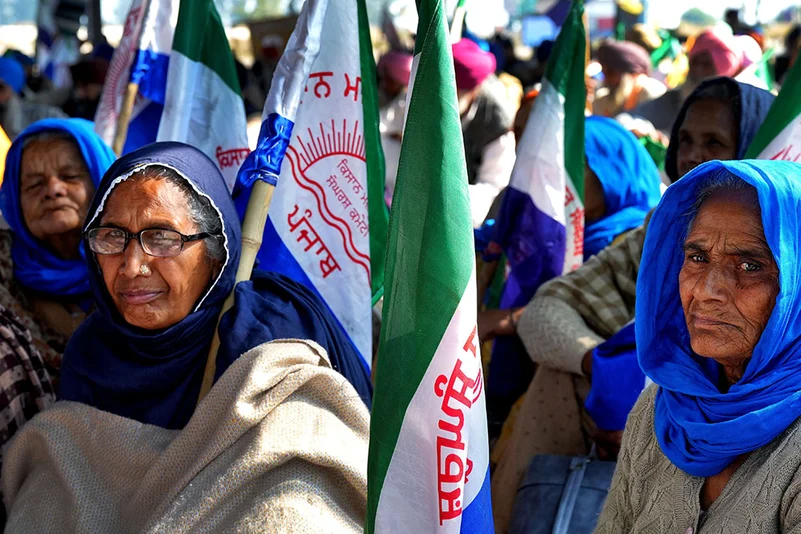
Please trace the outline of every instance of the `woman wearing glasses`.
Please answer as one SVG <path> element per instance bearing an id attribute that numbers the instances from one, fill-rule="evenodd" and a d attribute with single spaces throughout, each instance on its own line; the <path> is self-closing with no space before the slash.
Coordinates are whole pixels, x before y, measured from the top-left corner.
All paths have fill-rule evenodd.
<path id="1" fill-rule="evenodd" d="M 183 428 L 194 411 L 212 337 L 224 301 L 233 288 L 240 253 L 241 231 L 235 208 L 217 168 L 205 155 L 186 145 L 160 142 L 123 157 L 107 172 L 90 209 L 84 234 L 90 282 L 98 311 L 76 332 L 65 353 L 61 398 L 82 402 L 129 418 L 167 428 Z M 333 367 L 348 378 L 367 404 L 371 395 L 369 378 L 356 353 L 325 308 L 310 291 L 286 278 L 256 271 L 252 280 L 236 287 L 236 306 L 223 317 L 219 328 L 221 343 L 217 358 L 217 379 L 243 353 L 270 340 L 288 338 L 311 339 L 326 349 Z"/>
<path id="2" fill-rule="evenodd" d="M 255 271 L 251 280 L 235 286 L 235 306 L 222 317 L 214 387 L 199 405 L 198 397 L 207 357 L 223 302 L 232 290 L 240 255 L 241 229 L 235 208 L 218 168 L 202 152 L 181 143 L 156 143 L 122 157 L 107 172 L 90 207 L 84 234 L 90 284 L 97 309 L 72 337 L 64 356 L 61 396 L 62 401 L 23 427 L 7 456 L 3 482 L 11 531 L 234 531 L 258 524 L 260 530 L 279 531 L 286 525 L 304 525 L 307 531 L 362 531 L 366 502 L 369 378 L 356 353 L 327 310 L 309 290 L 281 276 Z"/>

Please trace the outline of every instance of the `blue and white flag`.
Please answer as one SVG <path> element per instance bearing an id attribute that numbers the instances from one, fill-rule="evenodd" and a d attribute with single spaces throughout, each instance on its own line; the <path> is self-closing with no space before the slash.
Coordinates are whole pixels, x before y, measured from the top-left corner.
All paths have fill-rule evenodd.
<path id="1" fill-rule="evenodd" d="M 113 140 L 127 87 L 130 82 L 138 84 L 138 95 L 134 106 L 123 154 L 155 141 L 180 141 L 194 146 L 205 152 L 220 168 L 231 189 L 240 165 L 248 154 L 245 112 L 232 55 L 221 20 L 212 0 L 134 0 L 125 23 L 123 37 L 112 59 L 106 85 L 95 120 L 97 132 L 110 144 Z"/>
<path id="2" fill-rule="evenodd" d="M 103 92 L 95 118 L 95 129 L 108 145 L 112 145 L 128 84 L 132 82 L 139 84 L 139 92 L 133 108 L 123 154 L 145 145 L 157 141 L 159 125 L 165 100 L 169 60 L 178 14 L 179 3 L 172 0 L 134 0 L 125 20 L 122 38 L 112 58 Z"/>
<path id="3" fill-rule="evenodd" d="M 242 217 L 255 179 L 261 179 L 277 185 L 271 203 L 262 246 L 257 258 L 257 268 L 283 274 L 315 291 L 327 305 L 362 357 L 368 371 L 372 362 L 372 300 L 382 286 L 387 216 L 383 203 L 383 163 L 379 140 L 376 99 L 375 68 L 363 0 L 308 0 L 304 7 L 295 30 L 277 67 L 263 113 L 263 123 L 257 147 L 240 171 L 238 189 L 233 196 Z"/>
<path id="4" fill-rule="evenodd" d="M 584 253 L 584 112 L 586 96 L 584 76 L 585 54 L 585 32 L 582 20 L 583 1 L 574 0 L 550 58 L 540 92 L 536 99 L 517 151 L 517 159 L 497 222 L 496 241 L 507 255 L 511 270 L 501 301 L 501 308 L 525 306 L 541 284 L 576 268 L 582 264 Z"/>

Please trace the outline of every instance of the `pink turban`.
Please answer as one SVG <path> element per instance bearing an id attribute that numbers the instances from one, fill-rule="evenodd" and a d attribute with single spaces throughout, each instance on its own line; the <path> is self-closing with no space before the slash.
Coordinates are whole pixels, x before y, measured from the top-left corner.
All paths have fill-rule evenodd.
<path id="1" fill-rule="evenodd" d="M 713 28 L 705 31 L 698 36 L 689 54 L 690 60 L 704 52 L 709 52 L 719 76 L 733 77 L 742 69 L 742 53 L 734 40 L 734 37 L 723 29 L 717 28 Z"/>
<path id="2" fill-rule="evenodd" d="M 744 68 L 760 61 L 763 55 L 762 49 L 757 41 L 752 37 L 748 35 L 739 35 L 734 38 L 739 50 L 742 54 L 742 67 Z"/>
<path id="3" fill-rule="evenodd" d="M 393 51 L 388 52 L 382 56 L 379 62 L 378 67 L 379 72 L 386 75 L 398 83 L 408 87 L 410 78 L 413 60 L 413 56 L 407 52 Z"/>
<path id="4" fill-rule="evenodd" d="M 468 91 L 473 90 L 495 71 L 496 67 L 496 59 L 492 53 L 483 51 L 475 42 L 469 39 L 463 38 L 453 46 L 453 54 L 455 65 L 456 84 L 458 89 Z"/>

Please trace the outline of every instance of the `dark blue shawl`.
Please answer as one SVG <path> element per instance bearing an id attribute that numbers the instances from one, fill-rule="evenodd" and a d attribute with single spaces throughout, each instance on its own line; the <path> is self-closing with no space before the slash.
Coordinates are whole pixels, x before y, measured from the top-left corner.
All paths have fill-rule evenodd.
<path id="1" fill-rule="evenodd" d="M 32 124 L 19 135 L 8 151 L 3 184 L 0 190 L 0 208 L 14 234 L 12 253 L 15 279 L 24 287 L 44 294 L 62 297 L 79 297 L 89 295 L 86 264 L 83 259 L 65 260 L 58 257 L 30 233 L 24 221 L 20 201 L 20 179 L 23 145 L 28 138 L 44 132 L 64 132 L 73 138 L 81 153 L 95 187 L 99 185 L 104 174 L 115 159 L 114 153 L 93 130 L 92 123 L 82 119 L 46 119 Z"/>
<path id="2" fill-rule="evenodd" d="M 165 330 L 149 331 L 130 326 L 119 315 L 107 290 L 93 254 L 87 251 L 89 279 L 98 310 L 75 332 L 65 352 L 61 380 L 61 398 L 80 402 L 129 418 L 167 428 L 182 428 L 188 422 L 196 405 L 208 352 L 216 323 L 224 301 L 232 289 L 240 256 L 241 232 L 238 216 L 222 177 L 213 162 L 198 150 L 180 143 L 156 143 L 130 153 L 116 162 L 103 179 L 89 212 L 88 228 L 99 222 L 105 200 L 114 187 L 137 170 L 148 165 L 161 165 L 174 169 L 201 193 L 211 200 L 222 219 L 228 258 L 219 277 L 194 311 L 179 323 Z M 256 272 L 250 281 L 238 284 L 235 293 L 235 307 L 224 316 L 220 325 L 221 346 L 218 353 L 216 380 L 243 353 L 270 340 L 288 338 L 310 339 L 321 345 L 327 352 L 333 367 L 346 377 L 369 406 L 372 392 L 368 374 L 348 340 L 344 338 L 327 309 L 310 291 L 288 279 L 275 274 Z"/>

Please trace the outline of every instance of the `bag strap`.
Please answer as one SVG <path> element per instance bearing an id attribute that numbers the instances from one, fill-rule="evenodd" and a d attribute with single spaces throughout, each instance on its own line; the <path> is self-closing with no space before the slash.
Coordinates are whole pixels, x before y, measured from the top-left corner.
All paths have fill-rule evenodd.
<path id="1" fill-rule="evenodd" d="M 559 506 L 553 528 L 552 534 L 568 534 L 572 516 L 587 467 L 591 460 L 590 457 L 577 457 L 571 459 L 570 467 L 570 471 L 562 493 Z"/>

